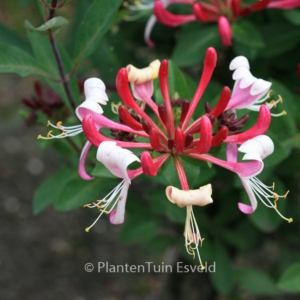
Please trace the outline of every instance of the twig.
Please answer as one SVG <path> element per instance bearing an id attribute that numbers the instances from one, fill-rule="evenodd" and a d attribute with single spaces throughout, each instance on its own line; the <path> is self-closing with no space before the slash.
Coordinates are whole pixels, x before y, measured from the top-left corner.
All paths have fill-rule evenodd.
<path id="1" fill-rule="evenodd" d="M 49 37 L 50 41 L 57 64 L 64 88 L 70 104 L 74 110 L 76 109 L 76 105 L 74 99 L 72 95 L 68 81 L 66 77 L 62 61 L 56 42 L 53 34 L 51 30 L 51 29 L 48 30 L 49 34 Z M 52 0 L 48 20 L 52 19 L 54 17 L 55 11 L 57 4 L 57 0 Z"/>

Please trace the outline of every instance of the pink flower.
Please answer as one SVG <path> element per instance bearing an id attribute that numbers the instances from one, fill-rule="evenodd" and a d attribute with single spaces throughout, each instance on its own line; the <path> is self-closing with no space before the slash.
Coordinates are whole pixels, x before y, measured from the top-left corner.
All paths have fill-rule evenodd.
<path id="1" fill-rule="evenodd" d="M 86 229 L 87 233 L 93 225 L 94 226 L 99 219 L 103 213 L 110 214 L 110 222 L 113 224 L 120 224 L 124 222 L 125 214 L 125 208 L 127 197 L 128 189 L 131 182 L 131 179 L 135 177 L 138 173 L 133 174 L 132 172 L 130 177 L 127 171 L 128 164 L 129 165 L 135 161 L 140 162 L 139 158 L 130 151 L 122 148 L 116 145 L 116 142 L 111 142 L 105 141 L 98 146 L 97 156 L 97 160 L 103 164 L 108 170 L 116 176 L 123 179 L 110 193 L 101 200 L 97 200 L 97 203 L 89 204 L 85 205 L 85 207 L 93 208 L 97 207 L 100 211 L 100 213 L 98 217 L 92 225 Z M 113 208 L 118 207 L 115 209 Z"/>
<path id="2" fill-rule="evenodd" d="M 209 22 L 217 22 L 221 39 L 224 46 L 229 46 L 232 44 L 231 39 L 231 29 L 230 24 L 234 22 L 236 18 L 241 16 L 244 17 L 255 11 L 259 11 L 267 8 L 292 9 L 296 8 L 300 6 L 300 0 L 260 0 L 251 4 L 246 5 L 240 0 L 210 0 L 207 2 L 203 1 L 183 0 L 154 0 L 153 13 L 148 21 L 145 31 L 145 41 L 150 46 L 154 45 L 150 38 L 151 31 L 157 20 L 158 21 L 166 26 L 175 27 L 192 21 Z M 166 8 L 171 4 L 183 4 L 190 5 L 192 9 L 192 13 L 182 15 L 170 13 Z M 152 7 L 149 4 L 147 8 Z"/>
<path id="3" fill-rule="evenodd" d="M 202 96 L 212 76 L 217 60 L 216 49 L 208 48 L 205 55 L 203 70 L 198 86 L 191 101 L 186 100 L 182 101 L 181 114 L 177 121 L 174 116 L 168 83 L 168 61 L 163 60 L 160 65 L 158 75 L 160 89 L 164 103 L 157 105 L 152 98 L 152 79 L 156 71 L 148 68 L 138 70 L 131 65 L 118 71 L 116 82 L 117 91 L 124 105 L 117 107 L 122 125 L 111 121 L 100 114 L 91 113 L 84 116 L 82 122 L 83 131 L 89 142 L 100 149 L 104 143 L 114 142 L 114 147 L 143 149 L 140 157 L 141 167 L 135 170 L 126 171 L 129 178 L 133 178 L 143 173 L 149 176 L 156 176 L 159 169 L 169 158 L 173 160 L 181 185 L 181 190 L 175 187 L 168 187 L 166 192 L 169 200 L 180 207 L 187 207 L 187 215 L 185 233 L 187 251 L 191 254 L 197 253 L 201 266 L 202 264 L 198 249 L 202 242 L 201 236 L 193 214 L 192 205 L 204 206 L 212 202 L 211 196 L 212 192 L 211 186 L 207 185 L 199 190 L 190 190 L 181 157 L 186 156 L 213 163 L 238 174 L 242 180 L 250 180 L 262 170 L 264 154 L 262 151 L 244 157 L 250 160 L 246 162 L 237 162 L 236 157 L 231 149 L 232 145 L 242 144 L 241 151 L 249 140 L 253 140 L 267 131 L 271 120 L 270 108 L 266 105 L 260 105 L 257 121 L 251 128 L 243 132 L 240 131 L 247 120 L 248 116 L 237 119 L 234 111 L 228 114 L 227 107 L 234 97 L 234 103 L 251 103 L 267 89 L 260 90 L 253 98 L 251 87 L 241 92 L 236 92 L 240 87 L 236 87 L 232 96 L 228 87 L 224 87 L 215 108 L 211 108 L 206 105 L 206 114 L 196 118 L 192 123 L 191 120 Z M 222 144 L 228 145 L 228 161 L 224 161 L 209 154 L 210 149 Z M 115 139 L 102 134 L 102 128 L 115 129 L 121 131 L 121 135 L 114 134 Z M 126 173 L 120 173 L 120 168 L 113 170 L 110 165 L 102 159 L 98 159 L 115 174 L 125 180 Z M 238 58 L 231 63 L 236 67 L 241 67 L 247 61 Z M 146 113 L 145 106 L 149 107 L 155 114 L 154 120 Z M 128 188 L 124 182 L 124 189 L 120 187 L 116 190 L 126 192 Z M 133 140 L 124 138 L 129 134 L 133 135 Z M 121 215 L 125 215 L 122 206 Z M 131 83 L 132 93 L 128 84 Z M 157 154 L 152 158 L 152 153 Z M 114 160 L 110 160 L 114 165 Z M 101 209 L 105 207 L 101 205 Z"/>

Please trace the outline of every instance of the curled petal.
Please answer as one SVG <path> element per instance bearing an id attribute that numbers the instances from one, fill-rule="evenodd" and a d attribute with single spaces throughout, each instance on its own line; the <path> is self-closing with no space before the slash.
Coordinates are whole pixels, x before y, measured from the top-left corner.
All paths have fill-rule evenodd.
<path id="1" fill-rule="evenodd" d="M 177 188 L 172 186 L 168 186 L 166 189 L 166 195 L 168 199 L 171 203 L 176 204 L 180 207 L 184 207 L 192 205 L 203 206 L 204 206 L 213 202 L 212 197 L 211 199 L 212 191 L 211 184 L 210 184 L 203 186 L 196 190 L 180 190 Z"/>
<path id="2" fill-rule="evenodd" d="M 250 67 L 249 62 L 247 58 L 243 56 L 238 56 L 234 58 L 231 62 L 229 66 L 230 71 L 231 70 L 234 70 L 242 66 L 244 66 L 248 68 L 249 69 Z"/>
<path id="3" fill-rule="evenodd" d="M 108 97 L 105 91 L 106 89 L 105 85 L 102 80 L 101 80 L 98 78 L 88 78 L 84 83 L 84 90 L 86 98 L 86 100 L 94 101 L 103 105 L 107 105 L 106 104 L 108 100 Z"/>
<path id="4" fill-rule="evenodd" d="M 196 20 L 196 18 L 193 14 L 187 15 L 176 15 L 169 12 L 164 6 L 161 2 L 160 0 L 156 0 L 155 2 L 153 11 L 158 21 L 165 25 L 173 27 L 176 27 L 185 23 L 190 22 Z"/>
<path id="5" fill-rule="evenodd" d="M 243 160 L 251 160 L 255 159 L 257 160 L 261 160 L 273 153 L 274 149 L 274 144 L 273 142 L 268 136 L 264 135 L 259 135 L 245 142 L 239 147 L 238 151 L 245 153 Z M 258 154 L 259 158 L 255 158 Z"/>
<path id="6" fill-rule="evenodd" d="M 103 110 L 99 104 L 97 102 L 89 100 L 86 100 L 80 105 L 76 108 L 75 112 L 79 120 L 80 120 L 81 122 L 85 115 L 89 114 L 92 112 L 94 112 L 96 114 L 103 114 Z"/>
<path id="7" fill-rule="evenodd" d="M 143 173 L 148 176 L 156 176 L 158 171 L 162 165 L 170 156 L 170 154 L 163 154 L 158 157 L 154 159 L 153 160 L 149 152 L 143 152 L 141 155 L 141 162 Z"/>
<path id="8" fill-rule="evenodd" d="M 261 94 L 265 94 L 270 88 L 272 84 L 271 83 L 271 82 L 266 81 L 262 79 L 259 79 L 255 81 L 250 90 L 250 94 L 254 96 L 257 95 Z"/>
<path id="9" fill-rule="evenodd" d="M 85 166 L 85 161 L 88 153 L 92 145 L 93 144 L 88 141 L 87 141 L 82 150 L 81 155 L 79 161 L 78 172 L 82 179 L 87 180 L 91 180 L 95 178 L 90 176 L 89 176 L 86 171 Z"/>
<path id="10" fill-rule="evenodd" d="M 242 212 L 245 214 L 251 214 L 256 210 L 257 206 L 257 201 L 252 189 L 251 189 L 250 185 L 250 181 L 248 179 L 240 178 L 243 185 L 248 195 L 251 205 L 251 206 L 239 202 L 238 205 L 239 208 L 241 212 Z"/>
<path id="11" fill-rule="evenodd" d="M 136 68 L 132 65 L 128 65 L 126 68 L 128 73 L 128 78 L 129 82 L 136 84 L 141 84 L 149 81 L 153 81 L 154 79 L 158 77 L 158 74 L 160 66 L 160 61 L 158 60 L 154 60 L 156 61 L 151 62 L 148 67 L 141 69 Z"/>
<path id="12" fill-rule="evenodd" d="M 135 161 L 140 162 L 139 158 L 130 151 L 122 148 L 116 145 L 116 142 L 106 141 L 103 141 L 98 148 L 97 154 L 96 156 L 98 161 L 100 161 L 111 173 L 120 178 L 124 178 L 126 182 L 130 183 L 130 179 L 127 173 L 127 168 L 131 163 Z"/>

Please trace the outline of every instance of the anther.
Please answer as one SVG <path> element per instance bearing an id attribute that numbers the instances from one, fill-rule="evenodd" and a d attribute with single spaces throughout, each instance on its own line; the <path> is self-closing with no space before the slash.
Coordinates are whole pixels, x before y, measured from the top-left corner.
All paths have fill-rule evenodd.
<path id="1" fill-rule="evenodd" d="M 47 127 L 50 126 L 51 123 L 49 119 L 47 122 L 47 126 L 46 124 Z"/>
<path id="2" fill-rule="evenodd" d="M 278 94 L 279 102 L 282 103 L 283 103 L 283 99 L 281 95 Z"/>
<path id="3" fill-rule="evenodd" d="M 285 193 L 284 198 L 285 199 L 286 198 L 290 191 L 289 190 Z"/>
<path id="4" fill-rule="evenodd" d="M 54 130 L 50 130 L 47 134 L 47 138 L 50 138 L 50 136 L 53 131 Z"/>
<path id="5" fill-rule="evenodd" d="M 56 127 L 59 129 L 62 124 L 62 121 L 58 121 L 56 124 Z"/>

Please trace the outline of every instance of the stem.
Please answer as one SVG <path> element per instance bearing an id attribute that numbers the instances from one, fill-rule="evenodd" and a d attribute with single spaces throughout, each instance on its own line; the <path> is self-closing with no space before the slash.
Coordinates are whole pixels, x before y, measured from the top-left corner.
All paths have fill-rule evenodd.
<path id="1" fill-rule="evenodd" d="M 185 172 L 181 161 L 179 157 L 177 156 L 175 156 L 174 159 L 175 168 L 176 168 L 181 185 L 183 190 L 189 190 L 189 187 Z"/>
<path id="2" fill-rule="evenodd" d="M 62 81 L 66 94 L 71 106 L 74 110 L 76 109 L 76 105 L 70 89 L 69 83 L 68 83 L 64 69 L 62 61 L 56 42 L 53 34 L 51 30 L 48 30 L 49 34 L 49 37 L 51 45 L 58 67 L 59 71 Z M 54 16 L 57 4 L 57 0 L 52 0 L 48 20 L 52 19 Z"/>

